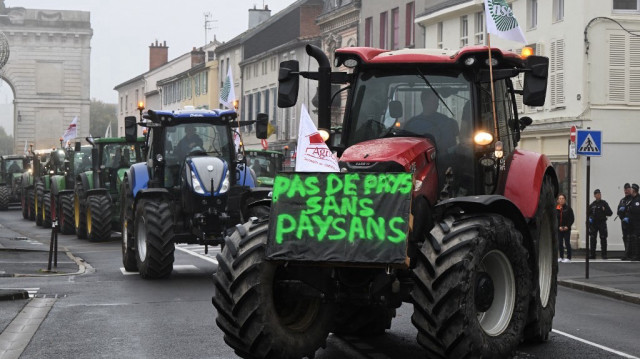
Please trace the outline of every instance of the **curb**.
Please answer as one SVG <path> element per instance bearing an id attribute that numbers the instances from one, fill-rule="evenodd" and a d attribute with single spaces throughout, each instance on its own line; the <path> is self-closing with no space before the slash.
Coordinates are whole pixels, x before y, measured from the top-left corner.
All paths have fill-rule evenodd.
<path id="1" fill-rule="evenodd" d="M 28 291 L 24 290 L 12 290 L 0 289 L 0 301 L 18 300 L 29 299 Z"/>
<path id="2" fill-rule="evenodd" d="M 609 287 L 586 283 L 578 281 L 572 280 L 559 280 L 558 284 L 563 286 L 588 292 L 601 295 L 620 300 L 635 304 L 640 304 L 640 294 L 637 294 Z"/>

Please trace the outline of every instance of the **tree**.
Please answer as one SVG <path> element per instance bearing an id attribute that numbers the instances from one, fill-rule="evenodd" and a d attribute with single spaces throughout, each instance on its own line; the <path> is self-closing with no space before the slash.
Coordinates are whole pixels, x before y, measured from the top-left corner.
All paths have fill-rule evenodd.
<path id="1" fill-rule="evenodd" d="M 7 135 L 7 134 L 4 128 L 0 126 L 0 155 L 6 155 L 13 154 L 14 152 L 14 140 L 13 136 Z"/>
<path id="2" fill-rule="evenodd" d="M 96 99 L 92 99 L 90 105 L 90 135 L 97 137 L 103 137 L 109 124 L 111 124 L 112 134 L 116 137 L 117 131 L 117 104 L 108 104 Z"/>

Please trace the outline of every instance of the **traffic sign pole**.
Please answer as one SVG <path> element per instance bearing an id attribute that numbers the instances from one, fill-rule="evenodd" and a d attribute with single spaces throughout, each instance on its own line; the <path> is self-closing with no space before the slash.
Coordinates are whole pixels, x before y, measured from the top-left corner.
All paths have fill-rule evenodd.
<path id="1" fill-rule="evenodd" d="M 587 156 L 586 182 L 586 222 L 586 247 L 585 270 L 585 278 L 589 280 L 589 267 L 590 245 L 590 234 L 589 211 L 589 205 L 590 195 L 589 197 L 590 189 L 590 156 Z"/>

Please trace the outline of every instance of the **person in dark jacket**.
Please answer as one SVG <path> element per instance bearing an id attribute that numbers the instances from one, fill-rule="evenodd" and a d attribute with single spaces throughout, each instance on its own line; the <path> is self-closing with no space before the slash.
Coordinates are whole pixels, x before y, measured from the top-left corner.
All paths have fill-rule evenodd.
<path id="1" fill-rule="evenodd" d="M 624 183 L 624 192 L 625 196 L 621 199 L 618 205 L 617 216 L 621 219 L 622 236 L 625 249 L 621 260 L 628 260 L 630 257 L 630 247 L 628 243 L 629 237 L 629 223 L 624 221 L 624 218 L 627 217 L 626 213 L 632 198 L 632 189 L 630 183 Z"/>
<path id="2" fill-rule="evenodd" d="M 623 221 L 629 224 L 629 238 L 628 240 L 630 256 L 630 260 L 636 261 L 640 261 L 640 195 L 638 194 L 640 187 L 635 183 L 631 185 L 632 189 L 632 197 L 630 202 L 626 209 L 626 217 L 623 218 Z"/>
<path id="3" fill-rule="evenodd" d="M 595 200 L 588 206 L 588 216 L 590 236 L 590 259 L 595 259 L 596 255 L 597 235 L 600 234 L 601 246 L 601 253 L 602 259 L 607 259 L 607 239 L 608 235 L 607 226 L 607 217 L 611 216 L 613 213 L 608 203 L 601 198 L 601 191 L 597 188 L 594 192 Z"/>
<path id="4" fill-rule="evenodd" d="M 557 214 L 558 232 L 559 254 L 558 262 L 562 262 L 567 263 L 571 262 L 572 254 L 570 241 L 571 227 L 574 221 L 574 215 L 573 211 L 566 203 L 566 198 L 564 194 L 559 194 L 557 200 Z M 566 248 L 567 258 L 564 257 L 564 246 Z"/>

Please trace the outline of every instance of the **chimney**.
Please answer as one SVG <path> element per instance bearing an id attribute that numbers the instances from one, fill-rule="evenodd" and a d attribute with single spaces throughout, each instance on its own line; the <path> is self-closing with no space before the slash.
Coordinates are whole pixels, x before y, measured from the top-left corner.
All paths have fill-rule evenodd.
<path id="1" fill-rule="evenodd" d="M 255 27 L 269 19 L 271 15 L 271 11 L 266 4 L 263 9 L 257 9 L 255 5 L 253 9 L 249 9 L 249 21 L 248 28 L 251 29 Z"/>
<path id="2" fill-rule="evenodd" d="M 205 53 L 203 49 L 203 48 L 196 49 L 194 46 L 191 52 L 191 67 L 195 67 L 196 66 L 204 63 L 205 61 Z"/>
<path id="3" fill-rule="evenodd" d="M 152 42 L 149 48 L 150 49 L 149 66 L 149 70 L 152 70 L 161 66 L 168 62 L 168 48 L 165 40 L 163 43 L 159 43 L 156 39 L 155 44 Z"/>

